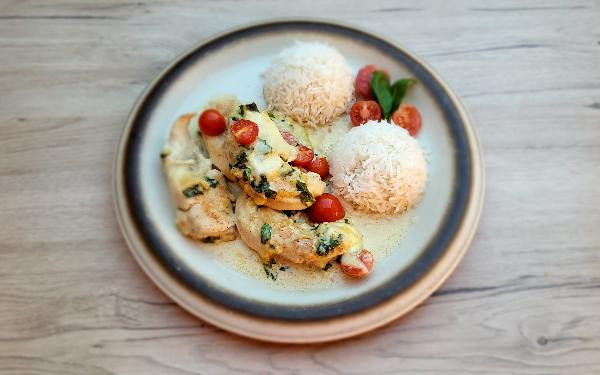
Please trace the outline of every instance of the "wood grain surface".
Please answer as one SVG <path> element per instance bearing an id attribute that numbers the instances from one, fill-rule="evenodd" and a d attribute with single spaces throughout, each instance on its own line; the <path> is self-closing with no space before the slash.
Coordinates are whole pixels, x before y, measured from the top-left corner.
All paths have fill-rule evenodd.
<path id="1" fill-rule="evenodd" d="M 422 374 L 600 374 L 600 2 L 583 0 L 565 1 L 358 1 L 134 1 L 2 0 L 0 10 L 0 374 L 316 374 L 361 373 Z M 256 342 L 221 331 L 189 315 L 158 291 L 130 256 L 117 225 L 111 197 L 112 161 L 119 133 L 134 102 L 147 83 L 177 55 L 208 35 L 249 22 L 275 16 L 327 16 L 385 34 L 425 58 L 456 90 L 475 120 L 485 152 L 487 180 L 486 204 L 478 234 L 464 261 L 442 289 L 412 313 L 388 326 L 350 340 L 320 345 L 291 346 Z"/>

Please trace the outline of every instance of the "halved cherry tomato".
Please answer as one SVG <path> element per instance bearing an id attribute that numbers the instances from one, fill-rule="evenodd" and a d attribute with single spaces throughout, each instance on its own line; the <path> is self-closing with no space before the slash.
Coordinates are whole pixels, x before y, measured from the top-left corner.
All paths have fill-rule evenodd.
<path id="1" fill-rule="evenodd" d="M 249 145 L 253 143 L 257 138 L 259 132 L 258 125 L 252 121 L 244 119 L 242 119 L 233 123 L 231 130 L 237 142 L 243 145 Z"/>
<path id="2" fill-rule="evenodd" d="M 376 68 L 373 64 L 369 64 L 360 69 L 356 76 L 355 83 L 355 89 L 357 96 L 369 99 L 373 98 L 371 87 L 370 85 L 372 77 L 374 71 L 378 70 L 381 71 L 389 78 L 389 74 L 385 70 Z"/>
<path id="3" fill-rule="evenodd" d="M 316 198 L 315 202 L 306 211 L 309 218 L 313 223 L 332 222 L 343 219 L 345 215 L 345 210 L 336 196 L 328 193 L 325 193 Z"/>
<path id="4" fill-rule="evenodd" d="M 303 145 L 298 148 L 298 152 L 296 158 L 296 159 L 291 162 L 292 165 L 298 167 L 307 168 L 310 164 L 314 156 L 314 154 L 313 150 Z"/>
<path id="5" fill-rule="evenodd" d="M 298 145 L 298 142 L 294 135 L 286 131 L 282 131 L 281 134 L 284 139 L 287 143 L 291 145 L 296 146 Z"/>
<path id="6" fill-rule="evenodd" d="M 371 271 L 373 267 L 374 262 L 374 258 L 371 252 L 363 248 L 357 255 L 347 253 L 343 255 L 341 259 L 341 263 L 342 271 L 347 275 L 353 277 L 362 277 L 368 275 Z"/>
<path id="7" fill-rule="evenodd" d="M 350 113 L 350 117 L 352 122 L 355 126 L 363 124 L 370 120 L 373 120 L 377 121 L 381 120 L 381 110 L 377 102 L 373 101 L 357 101 L 351 108 Z"/>
<path id="8" fill-rule="evenodd" d="M 407 130 L 412 137 L 416 136 L 420 129 L 422 124 L 421 116 L 419 112 L 415 106 L 408 104 L 402 104 L 392 115 L 392 121 L 396 124 Z"/>
<path id="9" fill-rule="evenodd" d="M 215 136 L 219 135 L 225 131 L 226 127 L 226 123 L 225 119 L 221 114 L 221 113 L 214 109 L 208 109 L 203 111 L 198 120 L 200 129 L 202 134 L 210 136 Z"/>
<path id="10" fill-rule="evenodd" d="M 307 168 L 308 171 L 316 173 L 320 175 L 321 179 L 325 180 L 329 174 L 329 165 L 325 157 L 317 157 L 311 161 Z"/>

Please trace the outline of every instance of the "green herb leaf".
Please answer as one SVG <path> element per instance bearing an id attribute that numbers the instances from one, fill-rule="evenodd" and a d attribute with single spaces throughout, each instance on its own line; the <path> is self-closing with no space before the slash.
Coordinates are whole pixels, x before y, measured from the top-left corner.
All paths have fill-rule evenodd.
<path id="1" fill-rule="evenodd" d="M 276 271 L 275 273 L 272 268 L 272 266 L 276 263 L 274 259 L 272 258 L 270 258 L 268 262 L 264 263 L 263 264 L 263 268 L 267 276 L 268 277 L 272 279 L 274 281 L 276 281 L 278 275 Z"/>
<path id="2" fill-rule="evenodd" d="M 299 192 L 300 192 L 299 197 L 302 202 L 307 205 L 314 202 L 314 198 L 313 196 L 308 190 L 306 183 L 303 182 L 297 179 L 296 183 L 296 187 Z"/>
<path id="3" fill-rule="evenodd" d="M 319 245 L 317 246 L 316 253 L 321 256 L 324 256 L 341 244 L 341 243 L 343 236 L 344 235 L 340 234 L 335 238 L 331 237 L 327 238 L 321 238 L 320 241 Z"/>
<path id="4" fill-rule="evenodd" d="M 232 167 L 240 169 L 244 169 L 246 168 L 246 164 L 248 161 L 247 155 L 245 151 L 241 151 L 241 152 L 237 154 L 235 163 L 232 166 Z"/>
<path id="5" fill-rule="evenodd" d="M 393 98 L 390 84 L 389 80 L 385 74 L 381 71 L 375 71 L 372 76 L 371 81 L 371 88 L 374 96 L 381 108 L 383 117 L 388 119 L 391 113 L 392 108 L 393 104 Z"/>
<path id="6" fill-rule="evenodd" d="M 271 199 L 269 198 L 274 198 L 277 194 L 277 192 L 271 189 L 267 179 L 265 175 L 261 175 L 260 177 L 260 181 L 259 183 L 255 183 L 255 181 L 251 181 L 251 185 L 256 192 L 264 194 L 266 198 Z"/>
<path id="7" fill-rule="evenodd" d="M 332 266 L 332 264 L 328 262 L 329 263 L 326 263 L 324 267 L 321 269 L 324 271 L 328 271 Z"/>
<path id="8" fill-rule="evenodd" d="M 409 88 L 417 82 L 414 78 L 407 78 L 405 79 L 401 79 L 397 81 L 392 85 L 391 90 L 393 101 L 392 107 L 390 113 L 393 114 L 400 105 Z"/>
<path id="9" fill-rule="evenodd" d="M 275 119 L 275 115 L 271 112 L 268 112 L 268 115 L 271 120 L 274 120 Z"/>
<path id="10" fill-rule="evenodd" d="M 194 185 L 194 186 L 184 189 L 182 192 L 185 197 L 190 198 L 194 197 L 194 196 L 203 194 L 202 189 L 198 184 Z"/>
<path id="11" fill-rule="evenodd" d="M 220 237 L 218 236 L 209 236 L 201 240 L 201 242 L 206 243 L 214 243 L 219 240 L 220 240 Z"/>
<path id="12" fill-rule="evenodd" d="M 260 231 L 261 235 L 261 242 L 262 244 L 266 244 L 270 239 L 271 237 L 271 231 L 272 227 L 268 224 L 267 223 L 263 224 Z"/>
<path id="13" fill-rule="evenodd" d="M 245 168 L 243 171 L 243 180 L 249 182 L 247 181 L 252 181 L 252 170 L 249 168 Z"/>
<path id="14" fill-rule="evenodd" d="M 218 185 L 218 181 L 215 179 L 209 177 L 205 177 L 205 180 L 209 183 L 210 187 L 214 188 L 215 187 Z"/>

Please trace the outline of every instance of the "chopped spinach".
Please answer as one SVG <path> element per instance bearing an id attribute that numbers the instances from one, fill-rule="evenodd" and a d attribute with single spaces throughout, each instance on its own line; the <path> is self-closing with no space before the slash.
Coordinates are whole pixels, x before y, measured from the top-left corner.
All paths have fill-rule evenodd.
<path id="1" fill-rule="evenodd" d="M 324 271 L 328 271 L 332 266 L 332 264 L 328 262 L 329 263 L 326 263 L 324 267 L 321 269 Z"/>
<path id="2" fill-rule="evenodd" d="M 341 254 L 337 256 L 335 260 L 336 263 L 341 264 L 341 262 L 342 254 Z"/>
<path id="3" fill-rule="evenodd" d="M 245 169 L 246 167 L 246 163 L 248 162 L 248 158 L 246 152 L 244 151 L 242 151 L 237 154 L 235 163 L 231 165 L 233 166 L 232 167 L 240 169 Z"/>
<path id="4" fill-rule="evenodd" d="M 251 182 L 251 185 L 256 192 L 264 194 L 266 198 L 271 199 L 269 198 L 274 198 L 277 194 L 277 192 L 271 189 L 267 179 L 265 175 L 261 175 L 260 178 L 260 182 L 257 183 L 254 181 Z"/>
<path id="5" fill-rule="evenodd" d="M 349 219 L 345 218 L 344 221 L 344 223 L 349 224 L 350 223 Z"/>
<path id="6" fill-rule="evenodd" d="M 316 250 L 316 253 L 321 256 L 324 256 L 341 244 L 342 239 L 343 235 L 339 234 L 336 239 L 332 237 L 326 238 L 321 238 Z"/>
<path id="7" fill-rule="evenodd" d="M 209 236 L 201 240 L 201 242 L 206 243 L 213 243 L 221 239 L 220 238 L 219 236 Z"/>
<path id="8" fill-rule="evenodd" d="M 290 266 L 284 266 L 286 265 L 282 266 L 279 268 L 279 271 L 285 271 L 290 268 L 288 267 Z"/>
<path id="9" fill-rule="evenodd" d="M 271 236 L 271 230 L 272 228 L 270 224 L 264 223 L 261 228 L 261 232 L 260 230 L 261 236 L 261 243 L 264 244 L 265 244 L 270 240 Z"/>
<path id="10" fill-rule="evenodd" d="M 252 180 L 252 170 L 249 168 L 245 168 L 243 171 L 243 180 L 248 182 Z"/>
<path id="11" fill-rule="evenodd" d="M 275 115 L 271 112 L 268 112 L 268 115 L 271 120 L 274 120 L 275 119 Z"/>
<path id="12" fill-rule="evenodd" d="M 257 106 L 256 103 L 252 102 L 252 103 L 247 104 L 246 103 L 245 108 L 250 111 L 257 112 L 259 111 Z"/>
<path id="13" fill-rule="evenodd" d="M 244 116 L 246 110 L 256 112 L 258 112 L 258 108 L 256 104 L 254 103 L 248 103 L 250 104 L 240 105 L 239 108 L 239 112 L 241 116 Z"/>
<path id="14" fill-rule="evenodd" d="M 299 192 L 300 192 L 299 197 L 302 202 L 307 205 L 314 202 L 314 198 L 313 196 L 308 190 L 306 183 L 303 182 L 297 179 L 296 183 L 296 187 Z"/>
<path id="15" fill-rule="evenodd" d="M 274 281 L 276 281 L 278 275 L 276 271 L 274 272 L 272 268 L 272 266 L 276 263 L 274 259 L 272 258 L 270 258 L 268 262 L 263 263 L 263 268 L 267 276 L 268 277 L 272 279 Z"/>
<path id="16" fill-rule="evenodd" d="M 218 181 L 217 180 L 206 176 L 205 179 L 213 189 L 215 187 L 218 185 Z"/>
<path id="17" fill-rule="evenodd" d="M 285 177 L 292 175 L 294 172 L 294 168 L 292 167 L 290 167 L 290 169 L 280 172 L 280 176 Z"/>
<path id="18" fill-rule="evenodd" d="M 182 191 L 185 197 L 190 198 L 198 195 L 202 195 L 203 193 L 201 187 L 197 184 L 195 185 L 187 188 Z"/>

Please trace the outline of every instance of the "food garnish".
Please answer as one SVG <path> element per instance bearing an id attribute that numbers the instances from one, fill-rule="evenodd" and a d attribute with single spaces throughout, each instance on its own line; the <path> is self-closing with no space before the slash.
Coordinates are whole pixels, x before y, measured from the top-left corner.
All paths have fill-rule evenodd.
<path id="1" fill-rule="evenodd" d="M 392 114 L 392 121 L 397 125 L 407 130 L 412 137 L 416 136 L 420 130 L 422 122 L 420 113 L 415 106 L 408 104 L 403 104 Z"/>
<path id="2" fill-rule="evenodd" d="M 269 240 L 271 237 L 271 232 L 272 226 L 266 223 L 264 224 L 263 224 L 260 231 L 261 235 L 261 242 L 262 244 L 266 244 Z"/>
<path id="3" fill-rule="evenodd" d="M 363 124 L 370 120 L 379 121 L 381 118 L 381 110 L 379 104 L 376 102 L 371 100 L 367 101 L 361 101 L 356 102 L 352 107 L 349 114 L 352 122 L 355 126 Z"/>
<path id="4" fill-rule="evenodd" d="M 245 119 L 241 119 L 234 122 L 231 128 L 231 132 L 232 132 L 234 136 L 236 141 L 240 144 L 245 145 L 249 145 L 255 142 L 258 136 L 259 131 L 258 126 L 255 122 Z M 242 105 L 240 108 L 244 108 Z"/>
<path id="5" fill-rule="evenodd" d="M 384 119 L 389 119 L 391 114 L 397 109 L 406 94 L 409 87 L 417 81 L 413 79 L 401 79 L 397 81 L 391 86 L 389 78 L 383 71 L 376 71 L 372 73 L 371 83 L 371 87 L 374 97 L 379 104 Z"/>
<path id="6" fill-rule="evenodd" d="M 214 109 L 208 109 L 203 111 L 198 120 L 199 124 L 199 128 L 202 133 L 209 136 L 215 136 L 219 135 L 225 131 L 226 127 L 226 121 L 221 113 Z"/>
<path id="7" fill-rule="evenodd" d="M 345 210 L 339 200 L 334 194 L 325 193 L 316 198 L 315 202 L 306 211 L 309 218 L 313 223 L 333 222 L 344 218 L 345 214 Z"/>

